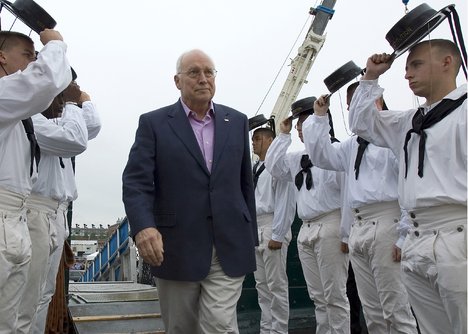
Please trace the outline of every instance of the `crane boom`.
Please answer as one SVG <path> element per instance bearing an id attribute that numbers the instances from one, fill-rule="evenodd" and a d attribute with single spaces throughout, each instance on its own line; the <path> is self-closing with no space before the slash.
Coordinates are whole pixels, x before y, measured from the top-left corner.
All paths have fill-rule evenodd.
<path id="1" fill-rule="evenodd" d="M 291 104 L 295 101 L 304 83 L 307 83 L 307 77 L 319 51 L 322 47 L 325 41 L 325 37 L 324 33 L 326 26 L 333 15 L 333 10 L 336 0 L 322 0 L 321 5 L 316 8 L 311 8 L 310 13 L 314 18 L 306 36 L 301 46 L 299 47 L 297 56 L 292 61 L 290 65 L 291 69 L 275 104 L 270 117 L 275 119 L 276 127 L 278 133 L 280 122 L 288 116 Z"/>

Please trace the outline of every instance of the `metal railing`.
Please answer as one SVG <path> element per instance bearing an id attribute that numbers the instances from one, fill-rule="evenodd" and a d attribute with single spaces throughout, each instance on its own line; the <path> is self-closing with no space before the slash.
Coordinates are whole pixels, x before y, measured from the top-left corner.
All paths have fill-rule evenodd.
<path id="1" fill-rule="evenodd" d="M 125 217 L 100 251 L 93 261 L 87 264 L 87 267 L 79 282 L 108 281 L 137 281 L 136 251 L 130 236 L 130 228 L 127 218 Z"/>

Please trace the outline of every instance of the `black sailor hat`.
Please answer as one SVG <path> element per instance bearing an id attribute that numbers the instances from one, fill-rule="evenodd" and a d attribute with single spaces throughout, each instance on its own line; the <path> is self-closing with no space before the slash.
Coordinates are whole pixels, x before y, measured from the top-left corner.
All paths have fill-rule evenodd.
<path id="1" fill-rule="evenodd" d="M 403 17 L 390 29 L 386 35 L 386 39 L 394 50 L 394 58 L 398 57 L 420 41 L 436 28 L 442 21 L 450 15 L 454 5 L 449 5 L 438 11 L 435 10 L 425 3 L 424 3 L 414 8 Z"/>
<path id="2" fill-rule="evenodd" d="M 56 21 L 40 6 L 32 0 L 17 0 L 13 3 L 6 0 L 0 0 L 0 9 L 4 6 L 8 10 L 15 16 L 18 18 L 30 28 L 38 34 L 42 31 L 47 28 L 52 29 L 56 26 Z"/>
<path id="3" fill-rule="evenodd" d="M 316 97 L 312 96 L 311 97 L 307 97 L 296 101 L 291 105 L 292 118 L 294 119 L 298 118 L 301 114 L 313 114 L 314 110 L 313 107 L 316 100 Z"/>
<path id="4" fill-rule="evenodd" d="M 336 70 L 324 79 L 324 83 L 331 94 L 335 93 L 337 91 L 341 88 L 359 75 L 363 73 L 363 69 L 357 66 L 353 61 L 349 61 Z"/>

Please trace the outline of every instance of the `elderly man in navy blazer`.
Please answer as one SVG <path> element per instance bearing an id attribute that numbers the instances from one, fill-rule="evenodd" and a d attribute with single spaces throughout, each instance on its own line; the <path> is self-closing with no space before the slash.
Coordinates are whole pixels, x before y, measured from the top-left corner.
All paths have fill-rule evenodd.
<path id="1" fill-rule="evenodd" d="M 181 98 L 175 104 L 141 115 L 136 135 L 123 176 L 123 200 L 133 236 L 140 254 L 144 260 L 152 265 L 152 273 L 156 276 L 162 314 L 166 333 L 238 333 L 236 317 L 236 305 L 241 293 L 244 276 L 256 269 L 255 248 L 258 242 L 254 193 L 248 134 L 248 118 L 243 114 L 226 106 L 213 103 L 216 71 L 212 60 L 201 50 L 191 50 L 181 55 L 177 62 L 177 73 L 174 77 L 175 84 L 181 93 Z"/>

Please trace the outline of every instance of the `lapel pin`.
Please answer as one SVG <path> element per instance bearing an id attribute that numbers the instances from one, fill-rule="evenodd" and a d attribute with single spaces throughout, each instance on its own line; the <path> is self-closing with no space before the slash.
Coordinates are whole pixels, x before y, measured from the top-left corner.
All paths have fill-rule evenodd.
<path id="1" fill-rule="evenodd" d="M 225 122 L 229 122 L 229 120 L 227 117 L 225 118 L 224 119 Z"/>

